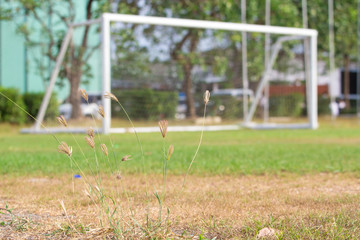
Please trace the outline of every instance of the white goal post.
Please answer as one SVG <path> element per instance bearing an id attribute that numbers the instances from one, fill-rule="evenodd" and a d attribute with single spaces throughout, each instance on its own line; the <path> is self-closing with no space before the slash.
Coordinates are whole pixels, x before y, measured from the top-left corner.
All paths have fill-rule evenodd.
<path id="1" fill-rule="evenodd" d="M 306 128 L 315 129 L 318 127 L 317 106 L 317 31 L 312 29 L 308 29 L 260 25 L 211 21 L 157 17 L 130 15 L 107 13 L 103 13 L 101 18 L 80 23 L 70 25 L 61 47 L 56 63 L 51 75 L 50 81 L 40 108 L 35 125 L 32 132 L 36 132 L 41 130 L 41 122 L 43 121 L 55 82 L 58 76 L 60 68 L 73 33 L 74 28 L 82 26 L 101 23 L 102 75 L 102 93 L 111 92 L 111 35 L 110 30 L 111 22 L 116 22 L 138 24 L 156 25 L 204 29 L 244 32 L 265 33 L 282 35 L 273 46 L 270 62 L 266 68 L 255 95 L 246 118 L 243 125 L 247 127 L 270 128 Z M 268 76 L 283 41 L 302 39 L 309 42 L 310 48 L 309 60 L 310 64 L 310 79 L 307 79 L 307 85 L 306 89 L 308 118 L 306 123 L 297 123 L 289 125 L 285 124 L 277 125 L 269 125 L 253 124 L 251 121 L 265 85 L 268 81 Z M 102 129 L 98 129 L 105 134 L 120 132 L 124 132 L 124 130 L 111 128 L 111 102 L 103 96 L 102 99 L 105 115 L 103 122 Z M 173 129 L 169 128 L 169 131 L 179 131 L 188 129 L 178 127 Z M 225 129 L 234 129 L 234 127 L 225 126 Z M 221 130 L 219 125 L 215 130 Z M 211 131 L 211 125 L 207 128 Z M 188 130 L 193 131 L 190 127 Z"/>

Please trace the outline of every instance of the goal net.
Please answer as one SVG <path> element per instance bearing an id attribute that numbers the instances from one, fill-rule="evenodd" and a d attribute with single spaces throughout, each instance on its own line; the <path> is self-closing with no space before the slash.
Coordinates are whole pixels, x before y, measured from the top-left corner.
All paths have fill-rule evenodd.
<path id="1" fill-rule="evenodd" d="M 76 31 L 82 32 L 85 26 L 96 25 L 99 31 L 92 33 L 100 35 L 98 43 L 88 44 L 87 51 L 93 54 L 89 59 L 87 68 L 83 67 L 84 75 L 90 77 L 90 92 L 94 92 L 94 87 L 103 96 L 105 92 L 111 92 L 118 98 L 133 120 L 138 121 L 141 126 L 138 131 L 157 131 L 156 122 L 161 119 L 167 119 L 173 123 L 168 131 L 196 131 L 202 123 L 201 115 L 204 107 L 202 96 L 205 90 L 210 90 L 211 96 L 207 111 L 206 129 L 211 130 L 236 129 L 240 127 L 263 128 L 317 128 L 317 34 L 316 30 L 208 21 L 114 14 L 104 13 L 100 19 L 71 25 L 64 39 L 38 118 L 42 120 L 48 100 L 70 48 L 78 43 Z M 129 131 L 120 120 L 126 117 L 119 106 L 102 97 L 105 115 L 101 131 L 105 133 L 116 133 Z M 247 33 L 247 59 L 248 85 L 243 78 L 241 42 L 243 32 Z M 270 57 L 265 61 L 265 34 L 270 34 L 271 44 L 268 52 Z"/>

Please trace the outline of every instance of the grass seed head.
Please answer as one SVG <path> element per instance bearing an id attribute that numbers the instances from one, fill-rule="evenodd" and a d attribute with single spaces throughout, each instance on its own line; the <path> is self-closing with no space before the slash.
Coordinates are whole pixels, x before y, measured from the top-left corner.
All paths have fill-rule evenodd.
<path id="1" fill-rule="evenodd" d="M 172 145 L 170 145 L 168 149 L 168 159 L 170 159 L 174 151 L 174 146 Z"/>
<path id="2" fill-rule="evenodd" d="M 69 156 L 70 158 L 72 154 L 72 147 L 69 147 L 65 142 L 61 142 L 61 143 L 58 147 L 58 151 L 61 153 L 63 153 Z"/>
<path id="3" fill-rule="evenodd" d="M 164 138 L 166 137 L 168 124 L 167 120 L 162 120 L 158 122 L 158 123 L 162 137 Z"/>
<path id="4" fill-rule="evenodd" d="M 93 137 L 89 136 L 85 136 L 85 139 L 88 144 L 91 148 L 94 148 L 95 146 L 95 142 Z"/>
<path id="5" fill-rule="evenodd" d="M 84 101 L 85 99 L 87 103 L 88 101 L 88 96 L 85 90 L 83 89 L 78 90 L 80 91 L 81 95 L 84 99 Z"/>
<path id="6" fill-rule="evenodd" d="M 105 144 L 101 144 L 100 146 L 102 151 L 104 154 L 104 155 L 108 156 L 108 150 Z"/>
<path id="7" fill-rule="evenodd" d="M 131 155 L 124 155 L 126 156 L 122 157 L 122 161 L 126 161 L 131 160 Z"/>
<path id="8" fill-rule="evenodd" d="M 110 99 L 114 100 L 114 101 L 118 102 L 118 101 L 117 97 L 113 94 L 109 92 L 105 92 L 104 97 Z"/>
<path id="9" fill-rule="evenodd" d="M 66 127 L 68 126 L 67 122 L 63 115 L 59 115 L 61 116 L 57 117 L 57 121 L 62 125 Z"/>
<path id="10" fill-rule="evenodd" d="M 88 136 L 94 138 L 95 136 L 94 130 L 90 127 L 87 131 Z"/>
<path id="11" fill-rule="evenodd" d="M 207 90 L 206 90 L 203 97 L 204 98 L 204 102 L 206 105 L 209 101 L 210 97 L 210 92 Z"/>
<path id="12" fill-rule="evenodd" d="M 102 105 L 99 105 L 98 113 L 104 118 L 105 113 L 104 115 L 104 109 Z"/>

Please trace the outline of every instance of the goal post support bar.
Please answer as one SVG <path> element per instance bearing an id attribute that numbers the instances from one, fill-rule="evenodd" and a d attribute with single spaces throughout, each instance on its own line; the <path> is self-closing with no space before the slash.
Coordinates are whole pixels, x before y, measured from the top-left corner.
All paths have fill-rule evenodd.
<path id="1" fill-rule="evenodd" d="M 87 21 L 70 25 L 69 26 L 63 41 L 62 42 L 58 56 L 57 56 L 54 69 L 53 69 L 50 77 L 49 84 L 47 88 L 43 99 L 34 125 L 35 132 L 39 130 L 43 121 L 45 116 L 46 110 L 48 106 L 54 86 L 60 70 L 61 65 L 64 59 L 66 51 L 68 48 L 71 39 L 73 35 L 73 32 L 74 28 L 81 26 L 90 25 L 101 22 L 100 21 L 100 19 L 95 19 Z"/>
<path id="2" fill-rule="evenodd" d="M 273 50 L 270 57 L 270 60 L 263 74 L 256 92 L 255 97 L 251 105 L 249 112 L 244 121 L 244 126 L 251 126 L 254 124 L 250 124 L 251 120 L 255 114 L 256 108 L 259 103 L 261 97 L 267 83 L 268 83 L 270 74 L 273 66 L 280 50 L 283 42 L 288 41 L 302 39 L 307 42 L 311 38 L 310 45 L 312 53 L 306 56 L 310 56 L 311 68 L 310 82 L 307 78 L 307 94 L 306 93 L 307 101 L 307 110 L 309 118 L 308 128 L 315 129 L 318 127 L 317 108 L 317 54 L 317 44 L 316 37 L 312 36 L 310 37 L 302 36 L 285 36 L 278 39 L 273 46 Z M 304 124 L 299 124 L 299 128 L 303 128 Z M 293 124 L 294 129 L 297 124 Z"/>
<path id="3" fill-rule="evenodd" d="M 250 122 L 254 115 L 257 106 L 260 100 L 263 91 L 268 81 L 270 73 L 277 57 L 283 41 L 285 41 L 289 39 L 287 36 L 282 38 L 279 38 L 273 46 L 273 50 L 270 57 L 269 63 L 268 63 L 261 79 L 259 85 L 255 94 L 255 98 L 252 102 L 249 112 L 246 117 L 244 123 L 246 125 Z M 294 39 L 292 38 L 294 37 L 290 38 L 290 39 Z M 298 39 L 298 37 L 295 38 Z"/>
<path id="4" fill-rule="evenodd" d="M 60 51 L 57 57 L 56 61 L 55 66 L 51 74 L 50 81 L 40 107 L 34 126 L 35 130 L 40 130 L 40 128 L 45 116 L 46 110 L 48 106 L 55 83 L 59 73 L 62 62 L 69 44 L 72 37 L 73 32 L 73 28 L 70 26 L 66 34 L 61 46 Z"/>

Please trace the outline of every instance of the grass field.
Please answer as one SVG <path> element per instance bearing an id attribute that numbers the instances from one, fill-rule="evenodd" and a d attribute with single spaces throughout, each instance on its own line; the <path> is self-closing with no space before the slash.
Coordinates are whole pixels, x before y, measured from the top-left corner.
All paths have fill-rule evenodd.
<path id="1" fill-rule="evenodd" d="M 250 130 L 215 132 L 205 132 L 201 149 L 192 171 L 193 174 L 209 175 L 278 174 L 284 172 L 303 174 L 326 172 L 334 173 L 345 172 L 360 173 L 360 125 L 357 120 L 339 120 L 335 123 L 325 123 L 317 130 L 288 130 L 256 131 Z M 0 174 L 12 175 L 45 175 L 49 176 L 70 173 L 70 165 L 67 159 L 57 152 L 58 142 L 52 137 L 48 135 L 22 135 L 18 133 L 18 129 L 13 130 L 8 126 L 3 126 L 0 135 L 0 163 L 1 167 Z M 196 149 L 200 134 L 199 132 L 185 133 L 169 132 L 165 142 L 175 145 L 175 153 L 169 165 L 169 171 L 173 174 L 183 174 L 186 170 Z M 110 140 L 114 145 L 113 152 L 111 151 L 112 164 L 124 155 L 132 155 L 134 160 L 120 166 L 123 173 L 140 173 L 144 170 L 140 157 L 139 149 L 134 134 L 119 134 L 121 135 L 102 136 L 101 140 L 110 146 Z M 139 134 L 145 153 L 145 168 L 147 173 L 161 173 L 161 158 L 163 142 L 160 133 Z M 64 141 L 73 147 L 74 158 L 78 161 L 84 170 L 88 168 L 72 135 L 56 135 L 60 141 Z M 73 135 L 84 150 L 89 149 L 82 135 Z M 88 151 L 87 157 L 91 158 L 93 153 Z M 106 171 L 107 165 L 102 167 Z"/>
<path id="2" fill-rule="evenodd" d="M 262 227 L 273 227 L 283 232 L 279 239 L 356 239 L 360 238 L 360 129 L 360 122 L 355 119 L 340 119 L 335 122 L 322 121 L 319 130 L 285 130 L 257 131 L 249 130 L 214 132 L 205 132 L 203 142 L 190 174 L 185 191 L 180 191 L 183 177 L 196 149 L 200 133 L 168 133 L 166 144 L 173 144 L 176 149 L 169 163 L 169 174 L 166 203 L 171 212 L 167 226 L 152 237 L 162 239 L 254 239 Z M 75 184 L 75 196 L 72 192 L 71 175 L 79 172 L 76 168 L 72 171 L 68 158 L 57 152 L 58 143 L 51 135 L 22 135 L 18 133 L 19 128 L 8 125 L 0 125 L 0 173 L 2 177 L 0 181 L 0 206 L 3 210 L 0 216 L 0 238 L 22 239 L 30 236 L 34 239 L 67 239 L 71 237 L 92 238 L 97 234 L 100 238 L 111 237 L 111 232 L 99 225 L 93 205 L 83 193 L 84 186 L 79 179 Z M 119 166 L 123 184 L 131 196 L 131 204 L 136 207 L 138 216 L 144 215 L 144 172 L 148 176 L 147 180 L 154 189 L 161 189 L 162 157 L 163 142 L 160 133 L 139 134 L 145 152 L 145 163 L 142 164 L 139 147 L 133 134 L 101 136 L 101 140 L 109 146 L 113 143 L 113 150 L 110 150 L 110 163 L 100 161 L 104 183 L 110 191 L 116 184 L 116 176 L 109 171 L 109 165 Z M 74 147 L 73 156 L 85 172 L 90 173 L 90 169 L 95 167 L 95 162 L 88 165 L 82 156 L 76 142 L 80 144 L 88 159 L 92 159 L 94 153 L 89 151 L 83 135 L 60 134 L 56 137 Z M 59 204 L 59 199 L 64 200 L 72 224 L 77 230 L 71 227 Z M 124 155 L 132 155 L 132 160 L 125 162 L 120 161 Z M 156 216 L 156 202 L 152 202 L 151 205 Z M 126 209 L 126 196 L 120 196 Z M 6 203 L 12 211 L 4 210 Z"/>

